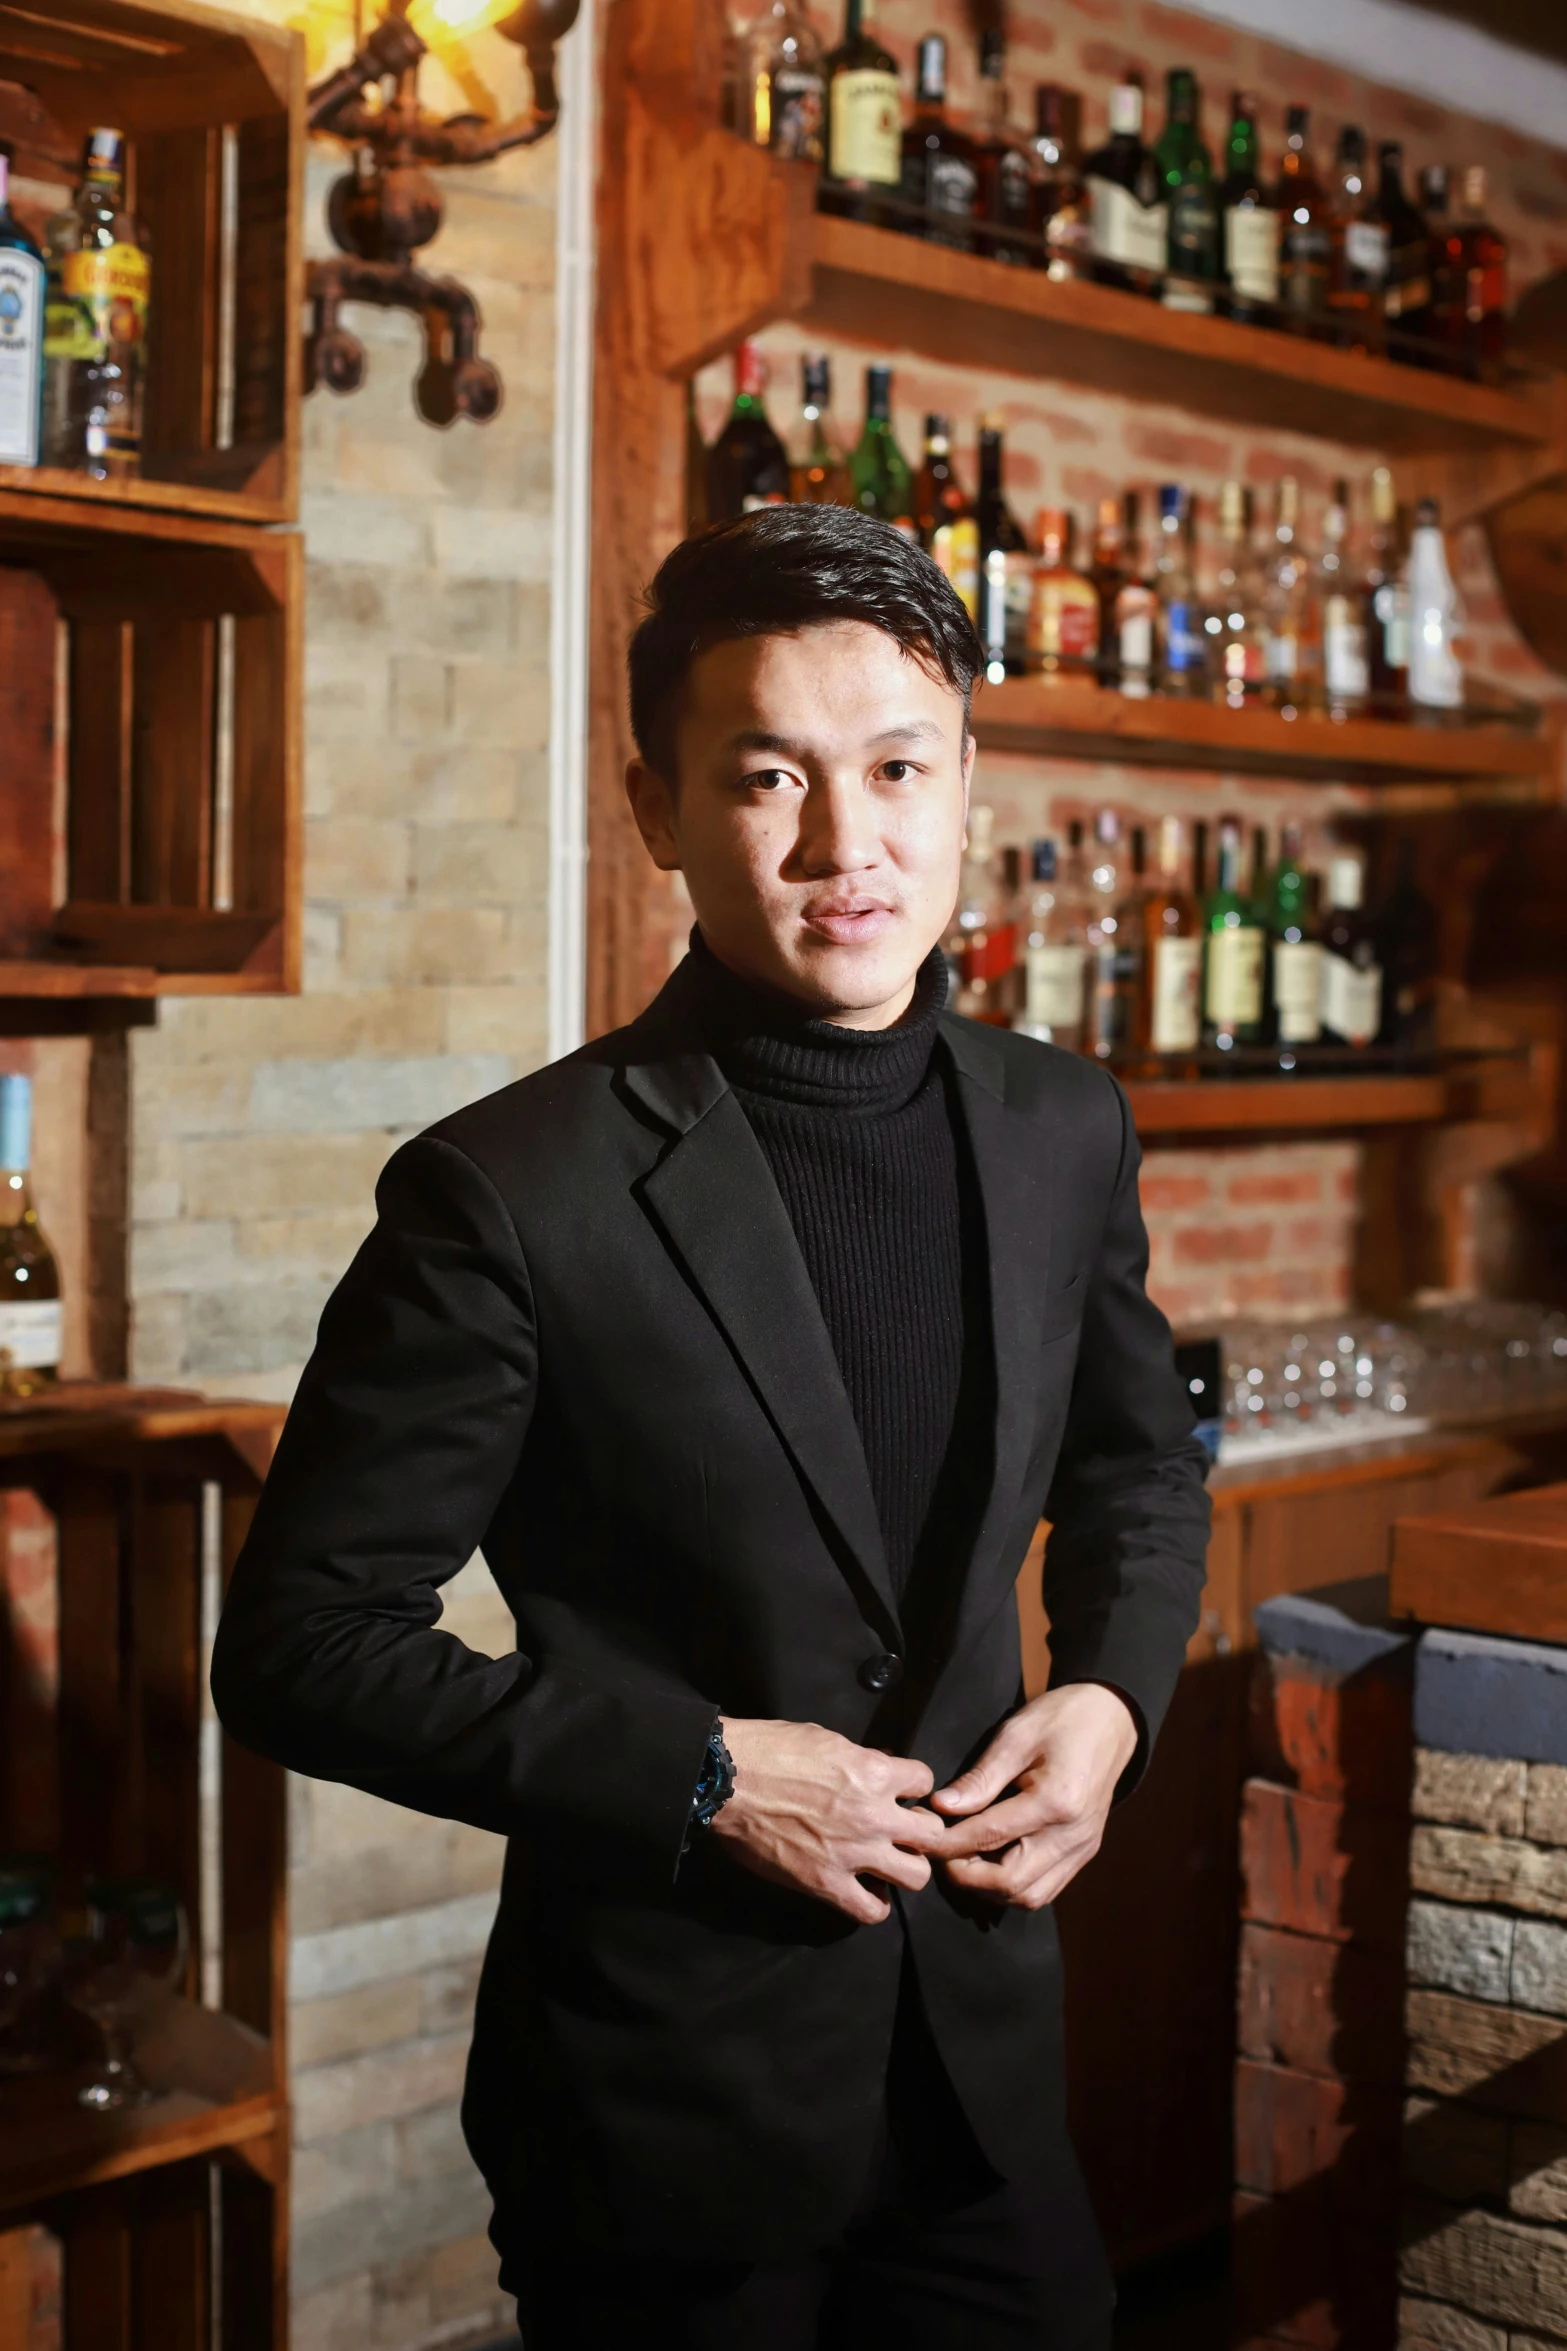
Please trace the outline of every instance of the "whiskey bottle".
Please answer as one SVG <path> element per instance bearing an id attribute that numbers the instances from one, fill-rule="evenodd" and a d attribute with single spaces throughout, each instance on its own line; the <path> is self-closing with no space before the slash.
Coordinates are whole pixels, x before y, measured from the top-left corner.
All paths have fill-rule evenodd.
<path id="1" fill-rule="evenodd" d="M 71 206 L 51 218 L 46 233 L 48 288 L 45 328 L 45 461 L 83 471 L 99 479 L 129 477 L 139 471 L 150 269 L 146 236 L 124 207 L 125 139 L 117 129 L 92 129 L 85 144 L 82 184 Z"/>
<path id="2" fill-rule="evenodd" d="M 1055 280 L 1086 279 L 1093 275 L 1093 243 L 1090 206 L 1080 164 L 1081 100 L 1078 93 L 1054 84 L 1040 84 L 1036 90 L 1036 123 L 1029 221 L 1035 236 L 1043 240 L 1043 250 L 1034 250 L 1029 258 Z"/>
<path id="3" fill-rule="evenodd" d="M 1485 168 L 1473 165 L 1464 171 L 1460 186 L 1460 202 L 1455 229 L 1449 233 L 1448 253 L 1460 300 L 1451 306 L 1448 323 L 1448 347 L 1460 360 L 1466 372 L 1490 383 L 1500 380 L 1504 365 L 1508 284 L 1508 245 L 1488 219 Z"/>
<path id="4" fill-rule="evenodd" d="M 850 498 L 854 507 L 892 525 L 911 538 L 916 536 L 912 474 L 897 442 L 890 419 L 891 367 L 874 363 L 866 368 L 866 415 L 861 437 L 849 459 Z"/>
<path id="5" fill-rule="evenodd" d="M 1268 889 L 1267 924 L 1271 949 L 1269 977 L 1271 1025 L 1274 1042 L 1285 1048 L 1317 1041 L 1321 1030 L 1321 948 L 1312 911 L 1310 878 L 1300 864 L 1300 833 L 1295 825 L 1281 827 L 1279 859 Z"/>
<path id="6" fill-rule="evenodd" d="M 1210 640 L 1214 695 L 1237 709 L 1261 696 L 1266 683 L 1267 646 L 1257 565 L 1252 545 L 1252 510 L 1249 492 L 1241 482 L 1229 479 L 1221 487 L 1219 515 L 1220 563 L 1214 600 L 1203 626 Z"/>
<path id="7" fill-rule="evenodd" d="M 1158 610 L 1158 593 L 1154 580 L 1144 575 L 1138 493 L 1129 490 L 1125 498 L 1127 576 L 1117 592 L 1115 607 L 1114 653 L 1116 687 L 1127 698 L 1147 699 L 1155 683 Z"/>
<path id="8" fill-rule="evenodd" d="M 919 542 L 950 581 L 971 619 L 977 619 L 979 596 L 979 532 L 972 505 L 964 493 L 951 464 L 949 419 L 934 413 L 926 418 L 923 460 L 913 486 L 914 518 Z"/>
<path id="9" fill-rule="evenodd" d="M 1141 904 L 1143 956 L 1135 1042 L 1156 1056 L 1194 1053 L 1200 1041 L 1201 1006 L 1202 921 L 1200 908 L 1188 884 L 1184 829 L 1180 818 L 1169 814 L 1160 821 L 1155 876 Z"/>
<path id="10" fill-rule="evenodd" d="M 1257 125 L 1257 102 L 1253 93 L 1237 91 L 1232 96 L 1232 113 L 1226 148 L 1226 175 L 1219 192 L 1222 270 L 1226 309 L 1232 318 L 1252 323 L 1270 323 L 1278 302 L 1278 214 L 1262 183 Z"/>
<path id="11" fill-rule="evenodd" d="M 1400 142 L 1388 141 L 1378 147 L 1380 180 L 1374 215 L 1385 226 L 1388 240 L 1388 261 L 1383 310 L 1386 331 L 1392 339 L 1394 356 L 1417 357 L 1405 339 L 1429 337 L 1433 328 L 1430 242 L 1423 219 L 1404 191 L 1401 178 L 1403 151 Z"/>
<path id="12" fill-rule="evenodd" d="M 1026 667 L 1028 624 L 1032 600 L 1033 559 L 1027 538 L 1007 505 L 1003 490 L 1003 432 L 998 418 L 982 418 L 978 435 L 980 480 L 976 506 L 980 555 L 980 587 L 979 634 L 986 654 L 986 681 L 999 684 L 1008 672 L 1019 673 Z"/>
<path id="13" fill-rule="evenodd" d="M 766 364 L 758 346 L 750 340 L 740 343 L 735 356 L 735 400 L 729 419 L 708 452 L 706 464 L 707 515 L 710 525 L 728 521 L 759 507 L 790 502 L 790 472 L 785 450 L 769 421 L 765 410 Z"/>
<path id="14" fill-rule="evenodd" d="M 32 1081 L 21 1074 L 0 1076 L 0 1394 L 26 1397 L 56 1382 L 61 1353 L 62 1310 L 58 1265 L 39 1221 L 30 1186 Z"/>
<path id="15" fill-rule="evenodd" d="M 1162 301 L 1167 308 L 1202 314 L 1214 311 L 1220 275 L 1220 217 L 1210 155 L 1200 133 L 1198 83 L 1191 69 L 1171 69 L 1167 80 L 1167 120 L 1155 149 L 1167 214 L 1167 259 Z"/>
<path id="16" fill-rule="evenodd" d="M 1024 981 L 1022 1003 L 1013 1025 L 1038 1040 L 1074 1051 L 1082 1050 L 1085 1011 L 1086 915 L 1082 900 L 1072 886 L 1069 872 L 1058 868 L 1056 841 L 1045 837 L 1032 844 L 1030 882 L 1018 912 L 1016 928 Z"/>
<path id="17" fill-rule="evenodd" d="M 818 200 L 823 209 L 865 222 L 880 223 L 887 217 L 877 198 L 896 191 L 901 177 L 901 114 L 896 62 L 874 35 L 874 0 L 847 0 L 844 40 L 827 57 L 827 160 Z"/>
<path id="18" fill-rule="evenodd" d="M 1157 293 L 1164 272 L 1167 252 L 1167 220 L 1158 165 L 1143 139 L 1144 93 L 1140 80 L 1129 76 L 1112 89 L 1110 100 L 1110 138 L 1085 162 L 1084 173 L 1090 208 L 1095 277 L 1102 283 L 1145 294 Z"/>
<path id="19" fill-rule="evenodd" d="M 847 463 L 828 424 L 831 401 L 829 358 L 824 354 L 802 358 L 802 403 L 801 422 L 790 466 L 790 496 L 795 503 L 842 505 L 850 503 Z"/>
<path id="20" fill-rule="evenodd" d="M 1371 534 L 1365 588 L 1365 619 L 1370 694 L 1373 708 L 1385 716 L 1400 713 L 1407 699 L 1409 648 L 1409 599 L 1401 560 L 1396 489 L 1390 468 L 1378 466 L 1371 476 Z"/>
<path id="21" fill-rule="evenodd" d="M 944 36 L 930 33 L 919 42 L 915 108 L 912 122 L 902 133 L 901 199 L 918 217 L 900 217 L 899 225 L 934 242 L 965 253 L 973 249 L 972 229 L 978 184 L 972 141 L 949 120 L 946 104 L 947 51 Z"/>
<path id="22" fill-rule="evenodd" d="M 1265 569 L 1264 612 L 1267 636 L 1267 689 L 1270 699 L 1281 708 L 1297 711 L 1312 706 L 1320 683 L 1320 617 L 1311 590 L 1310 569 L 1300 535 L 1299 484 L 1293 477 L 1285 477 L 1278 485 L 1273 551 Z"/>
<path id="23" fill-rule="evenodd" d="M 1327 889 L 1328 909 L 1322 928 L 1322 973 L 1321 1026 L 1326 1040 L 1361 1048 L 1372 1043 L 1378 1035 L 1382 1017 L 1382 980 L 1374 931 L 1363 910 L 1364 869 L 1358 856 L 1340 854 L 1329 860 Z"/>
<path id="24" fill-rule="evenodd" d="M 1015 266 L 1029 266 L 1036 256 L 1026 241 L 1032 226 L 1034 164 L 1026 142 L 1015 136 L 1011 122 L 1004 33 L 999 26 L 989 26 L 980 35 L 978 105 L 980 134 L 975 151 L 979 176 L 979 215 L 987 230 L 977 241 L 977 249 L 988 257 Z"/>
<path id="25" fill-rule="evenodd" d="M 0 465 L 34 467 L 40 459 L 45 311 L 45 269 L 42 254 L 9 208 L 10 145 L 0 142 Z"/>
<path id="26" fill-rule="evenodd" d="M 1069 562 L 1070 520 L 1064 509 L 1041 508 L 1036 525 L 1040 556 L 1033 574 L 1027 645 L 1028 667 L 1049 679 L 1091 680 L 1099 645 L 1099 598 L 1092 581 Z"/>
<path id="27" fill-rule="evenodd" d="M 1336 155 L 1330 213 L 1331 258 L 1328 300 L 1337 339 L 1345 348 L 1380 351 L 1384 340 L 1384 307 L 1389 265 L 1389 231 L 1367 186 L 1365 133 L 1358 125 L 1348 124 L 1341 131 Z"/>
<path id="28" fill-rule="evenodd" d="M 1274 201 L 1279 223 L 1279 268 L 1280 306 L 1283 323 L 1294 331 L 1310 334 L 1320 331 L 1329 318 L 1331 243 L 1328 201 L 1315 174 L 1308 149 L 1309 109 L 1292 105 L 1286 115 L 1287 134 Z"/>
<path id="29" fill-rule="evenodd" d="M 1242 829 L 1239 819 L 1224 816 L 1218 824 L 1217 880 L 1204 908 L 1205 955 L 1203 1021 L 1205 1041 L 1223 1052 L 1260 1042 L 1263 1031 L 1265 987 L 1265 936 L 1250 899 L 1241 888 Z"/>
<path id="30" fill-rule="evenodd" d="M 821 40 L 808 16 L 790 0 L 774 0 L 740 34 L 743 121 L 737 125 L 753 143 L 787 159 L 821 163 L 824 155 L 825 81 Z"/>
<path id="31" fill-rule="evenodd" d="M 1099 499 L 1088 577 L 1096 596 L 1098 653 L 1095 673 L 1100 683 L 1113 688 L 1118 681 L 1119 651 L 1116 618 L 1118 599 L 1130 576 L 1126 550 L 1126 534 L 1121 500 L 1113 496 Z"/>
<path id="32" fill-rule="evenodd" d="M 1349 490 L 1346 481 L 1335 482 L 1333 496 L 1324 518 L 1319 583 L 1323 686 L 1327 707 L 1334 717 L 1353 715 L 1364 708 L 1370 692 L 1365 583 L 1355 575 L 1349 541 Z"/>

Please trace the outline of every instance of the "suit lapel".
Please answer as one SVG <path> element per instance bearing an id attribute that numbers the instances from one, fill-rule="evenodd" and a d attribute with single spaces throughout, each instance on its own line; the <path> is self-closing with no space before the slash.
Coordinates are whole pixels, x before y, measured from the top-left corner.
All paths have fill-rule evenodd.
<path id="1" fill-rule="evenodd" d="M 902 1639 L 865 1455 L 834 1351 L 786 1209 L 751 1127 L 713 1059 L 703 1052 L 679 1051 L 632 1064 L 624 1071 L 627 1089 L 676 1132 L 676 1139 L 639 1186 L 647 1205 L 698 1288 L 804 1479 L 838 1532 L 892 1639 Z"/>
<path id="2" fill-rule="evenodd" d="M 998 1042 L 981 1027 L 944 1017 L 940 1027 L 959 1074 L 958 1092 L 983 1208 L 996 1400 L 995 1436 L 991 1483 L 973 1546 L 950 1653 L 954 1657 L 993 1613 L 1015 1571 L 1003 1548 L 1015 1511 L 1037 1430 L 1042 1313 L 1048 1280 L 1052 1223 L 1053 1139 L 1047 1126 L 1026 1125 L 1005 1100 L 1005 1059 Z"/>

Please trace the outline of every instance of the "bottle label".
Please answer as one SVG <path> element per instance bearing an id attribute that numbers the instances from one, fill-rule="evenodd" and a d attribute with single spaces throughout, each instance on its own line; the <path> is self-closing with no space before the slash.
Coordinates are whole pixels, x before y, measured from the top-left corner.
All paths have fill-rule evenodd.
<path id="1" fill-rule="evenodd" d="M 1345 957 L 1330 953 L 1323 955 L 1321 978 L 1321 1024 L 1334 1036 L 1354 1045 L 1368 1045 L 1377 1034 L 1381 1015 L 1382 972 L 1376 964 L 1358 966 Z"/>
<path id="2" fill-rule="evenodd" d="M 1298 640 L 1293 634 L 1269 632 L 1267 643 L 1267 672 L 1271 679 L 1288 682 L 1295 678 L 1298 668 Z"/>
<path id="3" fill-rule="evenodd" d="M 963 950 L 963 977 L 966 984 L 991 983 L 1004 977 L 1014 966 L 1016 959 L 1015 928 L 1010 922 L 975 931 L 965 942 Z"/>
<path id="4" fill-rule="evenodd" d="M 1284 219 L 1280 233 L 1280 290 L 1285 308 L 1297 314 L 1314 315 L 1326 310 L 1331 243 L 1327 227 L 1313 223 L 1299 224 Z"/>
<path id="5" fill-rule="evenodd" d="M 1004 148 L 997 162 L 995 189 L 1000 221 L 1006 225 L 1026 229 L 1029 225 L 1030 202 L 1033 184 L 1031 167 L 1027 154 L 1015 147 Z"/>
<path id="6" fill-rule="evenodd" d="M 1234 1030 L 1259 1023 L 1263 1008 L 1264 934 L 1259 927 L 1243 924 L 1210 931 L 1207 942 L 1206 1015 L 1212 1026 Z"/>
<path id="7" fill-rule="evenodd" d="M 1084 947 L 1079 944 L 1031 944 L 1025 952 L 1025 1020 L 1030 1027 L 1075 1033 L 1081 1028 L 1084 1008 Z"/>
<path id="8" fill-rule="evenodd" d="M 1128 268 L 1161 275 L 1167 264 L 1167 216 L 1164 204 L 1144 206 L 1129 191 L 1117 183 L 1095 175 L 1087 184 L 1090 198 L 1094 249 L 1100 257 Z"/>
<path id="9" fill-rule="evenodd" d="M 1172 673 L 1185 675 L 1202 669 L 1205 651 L 1200 615 L 1194 602 L 1182 598 L 1170 602 L 1165 608 L 1166 669 Z"/>
<path id="10" fill-rule="evenodd" d="M 822 156 L 823 87 L 821 74 L 812 68 L 797 65 L 776 68 L 771 77 L 771 150 L 788 159 L 821 162 Z"/>
<path id="11" fill-rule="evenodd" d="M 49 306 L 46 347 L 49 359 L 100 361 L 111 345 L 134 345 L 144 341 L 149 293 L 149 257 L 134 246 L 119 241 L 108 248 L 83 248 L 65 255 Z"/>
<path id="12" fill-rule="evenodd" d="M 1424 246 L 1403 249 L 1390 256 L 1387 281 L 1383 298 L 1385 316 L 1389 320 L 1406 319 L 1429 306 L 1431 299 L 1431 285 L 1425 266 Z"/>
<path id="13" fill-rule="evenodd" d="M 1373 608 L 1383 635 L 1383 662 L 1388 670 L 1399 673 L 1408 669 L 1410 651 L 1410 608 L 1407 590 L 1401 583 L 1383 583 L 1375 592 Z"/>
<path id="14" fill-rule="evenodd" d="M 1322 951 L 1316 942 L 1277 940 L 1273 949 L 1273 986 L 1279 1043 L 1307 1043 L 1317 1040 L 1321 1032 Z"/>
<path id="15" fill-rule="evenodd" d="M 1246 301 L 1271 304 L 1278 298 L 1278 215 L 1269 205 L 1227 207 L 1225 215 L 1225 273 L 1234 292 Z"/>
<path id="16" fill-rule="evenodd" d="M 16 247 L 0 247 L 0 465 L 35 466 L 39 460 L 40 392 L 45 302 L 45 273 L 40 260 Z"/>
<path id="17" fill-rule="evenodd" d="M 1408 687 L 1411 700 L 1434 707 L 1457 708 L 1463 701 L 1462 672 L 1451 643 L 1451 617 L 1434 607 L 1422 614 L 1415 614 L 1409 642 Z"/>
<path id="18" fill-rule="evenodd" d="M 1118 629 L 1118 648 L 1120 665 L 1123 672 L 1144 673 L 1151 667 L 1153 654 L 1153 619 L 1151 610 L 1144 608 L 1121 613 Z"/>
<path id="19" fill-rule="evenodd" d="M 1197 937 L 1159 939 L 1154 943 L 1150 1023 L 1150 1046 L 1157 1053 L 1176 1053 L 1194 1050 L 1199 1042 L 1202 941 Z"/>
<path id="20" fill-rule="evenodd" d="M 1209 181 L 1188 182 L 1175 191 L 1168 208 L 1167 266 L 1172 275 L 1209 282 L 1217 277 L 1218 265 L 1219 214 L 1216 192 Z"/>
<path id="21" fill-rule="evenodd" d="M 1044 575 L 1036 579 L 1030 620 L 1030 651 L 1039 660 L 1090 662 L 1098 651 L 1098 603 L 1079 574 L 1069 573 L 1063 576 Z"/>
<path id="22" fill-rule="evenodd" d="M 937 526 L 932 536 L 931 556 L 950 582 L 972 620 L 977 620 L 979 595 L 979 534 L 976 520 L 968 515 Z"/>
<path id="23" fill-rule="evenodd" d="M 19 1369 L 57 1368 L 60 1359 L 62 1336 L 62 1306 L 59 1300 L 18 1302 L 0 1302 L 0 1364 Z"/>
<path id="24" fill-rule="evenodd" d="M 829 169 L 833 176 L 846 180 L 893 186 L 901 181 L 901 119 L 897 75 L 872 67 L 839 72 L 830 83 Z"/>
<path id="25" fill-rule="evenodd" d="M 956 156 L 938 155 L 929 159 L 924 176 L 925 183 L 923 200 L 928 209 L 970 218 L 974 210 L 977 187 L 977 176 L 967 162 Z"/>
<path id="26" fill-rule="evenodd" d="M 1365 631 L 1361 616 L 1351 598 L 1335 595 L 1327 598 L 1324 610 L 1323 637 L 1324 682 L 1330 698 L 1359 699 L 1369 691 L 1369 671 Z"/>
<path id="27" fill-rule="evenodd" d="M 1345 261 L 1351 270 L 1379 286 L 1386 280 L 1389 262 L 1389 235 L 1385 223 L 1357 220 L 1346 224 L 1344 240 Z"/>

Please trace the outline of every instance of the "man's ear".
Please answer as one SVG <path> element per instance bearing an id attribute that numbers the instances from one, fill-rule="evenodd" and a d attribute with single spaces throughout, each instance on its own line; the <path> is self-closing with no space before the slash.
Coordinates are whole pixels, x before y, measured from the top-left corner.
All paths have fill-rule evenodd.
<path id="1" fill-rule="evenodd" d="M 674 826 L 674 796 L 666 780 L 641 758 L 629 761 L 625 773 L 625 789 L 636 825 L 655 866 L 664 871 L 679 871 L 681 862 Z"/>
<path id="2" fill-rule="evenodd" d="M 965 849 L 967 845 L 967 826 L 973 773 L 977 749 L 976 739 L 971 731 L 965 731 L 962 764 L 963 832 Z"/>

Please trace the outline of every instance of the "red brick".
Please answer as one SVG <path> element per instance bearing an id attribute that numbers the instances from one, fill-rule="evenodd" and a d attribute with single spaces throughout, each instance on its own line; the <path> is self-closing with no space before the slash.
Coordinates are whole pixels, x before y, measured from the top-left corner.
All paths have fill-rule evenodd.
<path id="1" fill-rule="evenodd" d="M 1179 1227 L 1173 1235 L 1174 1250 L 1178 1261 L 1190 1264 L 1260 1263 L 1267 1258 L 1272 1247 L 1273 1229 L 1270 1223 L 1246 1224 L 1221 1223 Z"/>
<path id="2" fill-rule="evenodd" d="M 1385 1944 L 1402 1944 L 1407 1877 L 1408 1824 L 1396 1818 L 1300 1793 L 1254 1778 L 1245 1787 L 1240 1838 L 1244 1918 L 1338 1941 L 1354 1937 Z"/>
<path id="3" fill-rule="evenodd" d="M 1232 452 L 1229 444 L 1197 432 L 1156 424 L 1136 424 L 1129 426 L 1126 437 L 1128 447 L 1134 455 L 1153 465 L 1168 469 L 1173 478 L 1183 479 L 1192 472 L 1222 473 Z"/>
<path id="4" fill-rule="evenodd" d="M 1331 2209 L 1346 2216 L 1368 2220 L 1390 2220 L 1397 2210 L 1403 2101 L 1400 2088 L 1346 2083 L 1242 2057 L 1235 2075 L 1235 2157 L 1237 2185 L 1253 2192 L 1279 2196 L 1320 2182 Z"/>
<path id="5" fill-rule="evenodd" d="M 1242 1926 L 1237 2027 L 1239 2048 L 1246 2057 L 1314 2075 L 1399 2088 L 1404 2074 L 1403 1955 L 1395 1947 L 1330 1942 L 1248 1922 Z"/>
<path id="6" fill-rule="evenodd" d="M 1229 61 L 1236 53 L 1235 33 L 1220 22 L 1160 6 L 1156 0 L 1146 0 L 1139 14 L 1144 37 L 1153 43 L 1169 42 L 1184 54 L 1195 53 L 1216 61 Z"/>
<path id="7" fill-rule="evenodd" d="M 1168 1174 L 1145 1164 L 1139 1180 L 1140 1199 L 1145 1213 L 1200 1208 L 1208 1203 L 1212 1195 L 1212 1182 L 1206 1175 Z"/>
<path id="8" fill-rule="evenodd" d="M 1228 1201 L 1235 1205 L 1316 1204 L 1321 1198 L 1322 1179 L 1320 1170 L 1308 1167 L 1294 1170 L 1249 1174 L 1240 1173 L 1231 1177 L 1225 1188 Z"/>
<path id="9" fill-rule="evenodd" d="M 1259 1658 L 1252 1685 L 1251 1732 L 1255 1767 L 1263 1777 L 1293 1785 L 1306 1794 L 1342 1799 L 1379 1811 L 1402 1813 L 1408 1808 L 1413 1750 L 1408 1678 L 1391 1669 L 1343 1678 L 1312 1671 L 1301 1659 Z"/>

